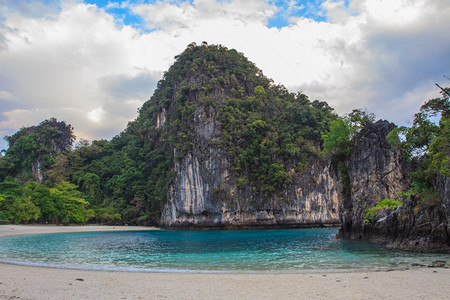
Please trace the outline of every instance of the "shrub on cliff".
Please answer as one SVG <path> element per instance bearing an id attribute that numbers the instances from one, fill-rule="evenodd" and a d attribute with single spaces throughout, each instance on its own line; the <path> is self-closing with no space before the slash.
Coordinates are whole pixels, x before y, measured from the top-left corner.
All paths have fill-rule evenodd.
<path id="1" fill-rule="evenodd" d="M 380 212 L 385 211 L 388 213 L 395 209 L 399 206 L 403 205 L 403 203 L 393 199 L 384 199 L 380 201 L 376 204 L 376 205 L 370 208 L 365 209 L 365 215 L 364 220 L 366 224 L 371 224 L 378 219 L 378 216 Z"/>
<path id="2" fill-rule="evenodd" d="M 324 145 L 323 155 L 327 153 L 340 157 L 342 159 L 350 154 L 352 146 L 352 139 L 360 130 L 364 128 L 367 122 L 374 122 L 375 118 L 375 115 L 360 109 L 353 109 L 352 112 L 332 121 L 330 125 L 329 130 L 321 135 Z"/>

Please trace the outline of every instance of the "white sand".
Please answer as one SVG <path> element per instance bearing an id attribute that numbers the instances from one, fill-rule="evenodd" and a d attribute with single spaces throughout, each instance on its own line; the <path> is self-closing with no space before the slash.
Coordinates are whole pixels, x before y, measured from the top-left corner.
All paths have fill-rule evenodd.
<path id="1" fill-rule="evenodd" d="M 82 232 L 112 231 L 125 231 L 148 230 L 158 230 L 157 228 L 153 227 L 127 226 L 100 226 L 96 225 L 76 226 L 67 226 L 45 225 L 0 225 L 0 237 L 5 236 L 18 235 L 29 234 L 52 233 L 59 233 Z"/>
<path id="2" fill-rule="evenodd" d="M 237 273 L 162 273 L 116 272 L 81 270 L 48 268 L 5 264 L 0 264 L 0 299 L 169 299 L 450 299 L 450 268 L 419 268 L 386 272 L 339 272 L 269 273 L 253 273 L 249 274 Z M 72 227 L 52 226 L 0 226 L 0 236 L 18 234 L 82 231 L 119 230 L 139 230 L 143 228 L 130 227 L 76 226 Z"/>

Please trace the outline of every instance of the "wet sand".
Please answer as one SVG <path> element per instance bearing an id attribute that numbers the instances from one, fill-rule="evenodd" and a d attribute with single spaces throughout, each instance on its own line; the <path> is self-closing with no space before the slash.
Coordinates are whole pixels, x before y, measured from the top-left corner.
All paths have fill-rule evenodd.
<path id="1" fill-rule="evenodd" d="M 0 299 L 170 299 L 449 299 L 450 291 L 450 268 L 411 268 L 407 270 L 400 270 L 336 272 L 262 273 L 161 273 L 139 272 L 118 272 L 47 268 L 0 263 Z M 107 226 L 21 226 L 1 225 L 0 236 L 25 234 L 90 231 L 155 230 L 151 228 Z"/>

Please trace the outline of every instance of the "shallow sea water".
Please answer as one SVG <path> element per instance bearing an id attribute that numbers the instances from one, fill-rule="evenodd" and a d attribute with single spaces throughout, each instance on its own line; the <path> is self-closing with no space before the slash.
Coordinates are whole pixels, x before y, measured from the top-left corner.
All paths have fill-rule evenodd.
<path id="1" fill-rule="evenodd" d="M 187 272 L 191 271 L 220 272 L 268 272 L 272 271 L 283 272 L 294 272 L 319 270 L 376 269 L 409 267 L 412 263 L 428 265 L 435 260 L 445 260 L 449 265 L 450 255 L 422 254 L 388 250 L 369 242 L 336 239 L 337 228 L 322 228 L 318 229 L 231 230 L 193 231 L 167 231 L 163 230 L 151 231 L 104 232 L 49 234 L 18 236 L 0 238 L 0 261 L 36 265 L 59 267 L 115 270 Z"/>

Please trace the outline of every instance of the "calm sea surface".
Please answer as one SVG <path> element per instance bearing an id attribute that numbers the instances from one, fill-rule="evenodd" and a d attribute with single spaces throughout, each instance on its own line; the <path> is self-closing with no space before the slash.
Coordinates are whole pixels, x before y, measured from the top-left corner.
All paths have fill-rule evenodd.
<path id="1" fill-rule="evenodd" d="M 241 272 L 264 271 L 281 271 L 292 272 L 310 270 L 363 269 L 407 267 L 413 263 L 428 264 L 435 260 L 444 260 L 450 265 L 450 255 L 419 254 L 387 250 L 379 246 L 363 241 L 353 241 L 336 239 L 337 228 L 319 229 L 247 230 L 215 231 L 147 231 L 47 234 L 8 237 L 0 238 L 0 261 L 50 266 L 101 269 L 153 271 L 237 271 Z"/>

